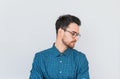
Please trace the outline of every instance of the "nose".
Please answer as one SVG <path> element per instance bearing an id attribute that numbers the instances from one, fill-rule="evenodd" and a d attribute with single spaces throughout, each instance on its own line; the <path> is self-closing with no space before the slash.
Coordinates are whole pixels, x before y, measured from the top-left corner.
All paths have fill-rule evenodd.
<path id="1" fill-rule="evenodd" d="M 79 38 L 79 36 L 76 36 L 76 37 L 74 38 L 77 42 Z"/>

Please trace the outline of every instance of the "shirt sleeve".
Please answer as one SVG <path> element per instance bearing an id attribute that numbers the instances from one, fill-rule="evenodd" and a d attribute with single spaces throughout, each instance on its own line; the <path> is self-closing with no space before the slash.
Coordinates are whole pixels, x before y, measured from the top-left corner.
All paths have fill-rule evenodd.
<path id="1" fill-rule="evenodd" d="M 77 79 L 90 79 L 89 74 L 89 70 L 88 61 L 85 55 L 83 53 L 83 55 L 80 59 L 80 56 L 78 62 L 79 60 L 78 65 L 79 69 L 78 67 Z"/>
<path id="2" fill-rule="evenodd" d="M 42 59 L 39 55 L 38 57 L 38 54 L 36 54 L 33 61 L 32 68 L 30 74 L 29 79 L 44 79 L 43 76 L 43 74 L 41 68 L 42 63 Z"/>

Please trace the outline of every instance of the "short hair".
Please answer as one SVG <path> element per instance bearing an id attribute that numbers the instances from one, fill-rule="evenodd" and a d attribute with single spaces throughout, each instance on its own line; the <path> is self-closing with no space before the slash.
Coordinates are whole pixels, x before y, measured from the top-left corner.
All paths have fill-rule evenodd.
<path id="1" fill-rule="evenodd" d="M 76 23 L 79 27 L 81 24 L 81 22 L 79 18 L 75 16 L 68 14 L 60 16 L 59 17 L 56 22 L 55 24 L 56 28 L 56 34 L 57 34 L 59 29 L 62 28 L 62 29 L 66 29 L 70 23 Z"/>

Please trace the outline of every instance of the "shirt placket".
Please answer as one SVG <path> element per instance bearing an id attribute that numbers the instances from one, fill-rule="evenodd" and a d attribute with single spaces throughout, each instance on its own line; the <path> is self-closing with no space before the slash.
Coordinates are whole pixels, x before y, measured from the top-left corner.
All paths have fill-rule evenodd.
<path id="1" fill-rule="evenodd" d="M 60 54 L 58 58 L 59 67 L 58 68 L 58 73 L 59 79 L 60 79 L 64 78 L 62 77 L 63 73 L 63 54 Z"/>

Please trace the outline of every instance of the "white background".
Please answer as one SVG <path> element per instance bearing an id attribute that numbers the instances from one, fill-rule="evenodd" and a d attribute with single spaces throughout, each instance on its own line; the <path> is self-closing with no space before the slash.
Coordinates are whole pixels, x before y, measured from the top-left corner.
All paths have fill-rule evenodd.
<path id="1" fill-rule="evenodd" d="M 53 43 L 55 40 L 55 22 L 59 15 L 66 14 L 72 14 L 80 18 L 82 22 L 81 31 L 79 32 L 83 35 L 82 36 L 77 43 L 75 48 L 85 53 L 89 61 L 90 73 L 90 75 L 91 79 L 120 79 L 120 46 L 120 0 L 0 0 L 0 79 L 28 79 L 29 77 L 30 72 L 32 64 L 33 58 L 36 52 L 51 47 Z"/>

